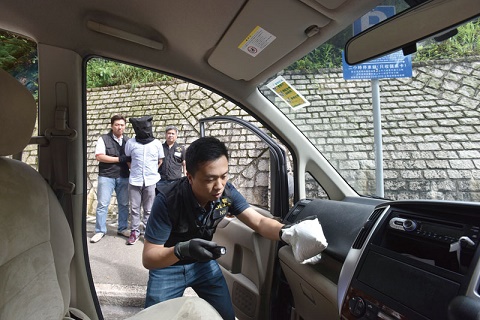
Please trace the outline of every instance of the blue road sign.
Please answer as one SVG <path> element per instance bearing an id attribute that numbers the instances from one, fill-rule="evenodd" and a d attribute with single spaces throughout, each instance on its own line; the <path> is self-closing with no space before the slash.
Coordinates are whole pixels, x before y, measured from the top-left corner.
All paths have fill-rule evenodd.
<path id="1" fill-rule="evenodd" d="M 353 34 L 356 35 L 361 32 L 394 15 L 395 13 L 395 6 L 377 6 L 376 8 L 370 11 L 360 18 L 355 21 L 353 25 Z"/>
<path id="2" fill-rule="evenodd" d="M 343 77 L 347 80 L 358 80 L 373 79 L 390 78 L 411 77 L 412 75 L 411 55 L 405 56 L 399 51 L 388 55 L 353 66 L 346 63 L 344 56 L 342 53 L 343 71 Z M 395 14 L 395 6 L 377 6 L 377 7 L 355 21 L 353 25 L 354 34 L 358 34 L 359 32 L 363 31 Z"/>

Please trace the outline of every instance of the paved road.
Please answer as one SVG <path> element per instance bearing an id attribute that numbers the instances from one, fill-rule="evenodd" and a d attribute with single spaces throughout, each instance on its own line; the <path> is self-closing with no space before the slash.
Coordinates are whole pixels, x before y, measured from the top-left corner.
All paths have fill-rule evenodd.
<path id="1" fill-rule="evenodd" d="M 115 220 L 107 219 L 107 235 L 100 241 L 96 243 L 88 243 L 91 270 L 97 293 L 105 320 L 120 320 L 125 319 L 141 310 L 144 304 L 145 295 L 148 278 L 148 271 L 143 266 L 141 260 L 143 245 L 143 237 L 134 245 L 126 245 L 126 238 L 122 236 L 117 235 L 117 225 Z M 95 217 L 87 217 L 87 230 L 88 242 L 94 234 L 95 222 Z M 195 292 L 189 288 L 185 293 L 186 296 L 194 296 Z"/>

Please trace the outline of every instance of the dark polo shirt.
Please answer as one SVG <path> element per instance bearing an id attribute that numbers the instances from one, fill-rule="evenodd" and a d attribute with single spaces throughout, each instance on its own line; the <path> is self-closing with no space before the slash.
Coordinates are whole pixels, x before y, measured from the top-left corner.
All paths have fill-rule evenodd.
<path id="1" fill-rule="evenodd" d="M 236 189 L 231 183 L 227 182 L 224 193 L 218 201 L 212 202 L 205 209 L 199 205 L 194 196 L 190 185 L 187 178 L 184 177 L 179 180 L 161 187 L 160 192 L 156 197 L 153 205 L 145 233 L 145 239 L 152 243 L 172 247 L 179 242 L 186 241 L 196 238 L 211 240 L 218 224 L 227 214 L 235 215 L 239 214 L 249 207 L 248 203 L 245 199 Z M 176 264 L 183 264 L 192 262 L 194 261 L 181 261 Z"/>

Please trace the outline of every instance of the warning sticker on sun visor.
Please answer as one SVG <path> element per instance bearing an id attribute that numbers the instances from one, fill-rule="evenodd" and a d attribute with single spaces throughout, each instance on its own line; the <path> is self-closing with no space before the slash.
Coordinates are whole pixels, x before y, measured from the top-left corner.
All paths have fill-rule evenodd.
<path id="1" fill-rule="evenodd" d="M 276 37 L 264 29 L 258 26 L 239 44 L 238 48 L 245 52 L 254 57 L 256 56 L 276 39 Z"/>

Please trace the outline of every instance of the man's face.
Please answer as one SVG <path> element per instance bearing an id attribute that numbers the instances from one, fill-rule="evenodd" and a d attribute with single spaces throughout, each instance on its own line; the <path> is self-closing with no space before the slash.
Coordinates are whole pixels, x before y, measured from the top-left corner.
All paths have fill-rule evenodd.
<path id="1" fill-rule="evenodd" d="M 228 180 L 228 162 L 227 157 L 223 156 L 216 160 L 204 163 L 198 169 L 194 177 L 187 172 L 187 176 L 192 188 L 194 195 L 201 206 L 205 206 L 209 202 L 218 200 L 221 196 L 224 190 L 224 188 Z"/>
<path id="2" fill-rule="evenodd" d="M 176 130 L 172 129 L 165 132 L 167 133 L 165 134 L 166 138 L 167 144 L 171 145 L 172 144 L 176 141 L 177 137 L 177 133 Z"/>
<path id="3" fill-rule="evenodd" d="M 125 121 L 120 119 L 121 120 L 115 120 L 111 127 L 112 130 L 114 135 L 118 137 L 121 137 L 123 134 L 125 129 L 125 125 L 126 125 Z"/>

